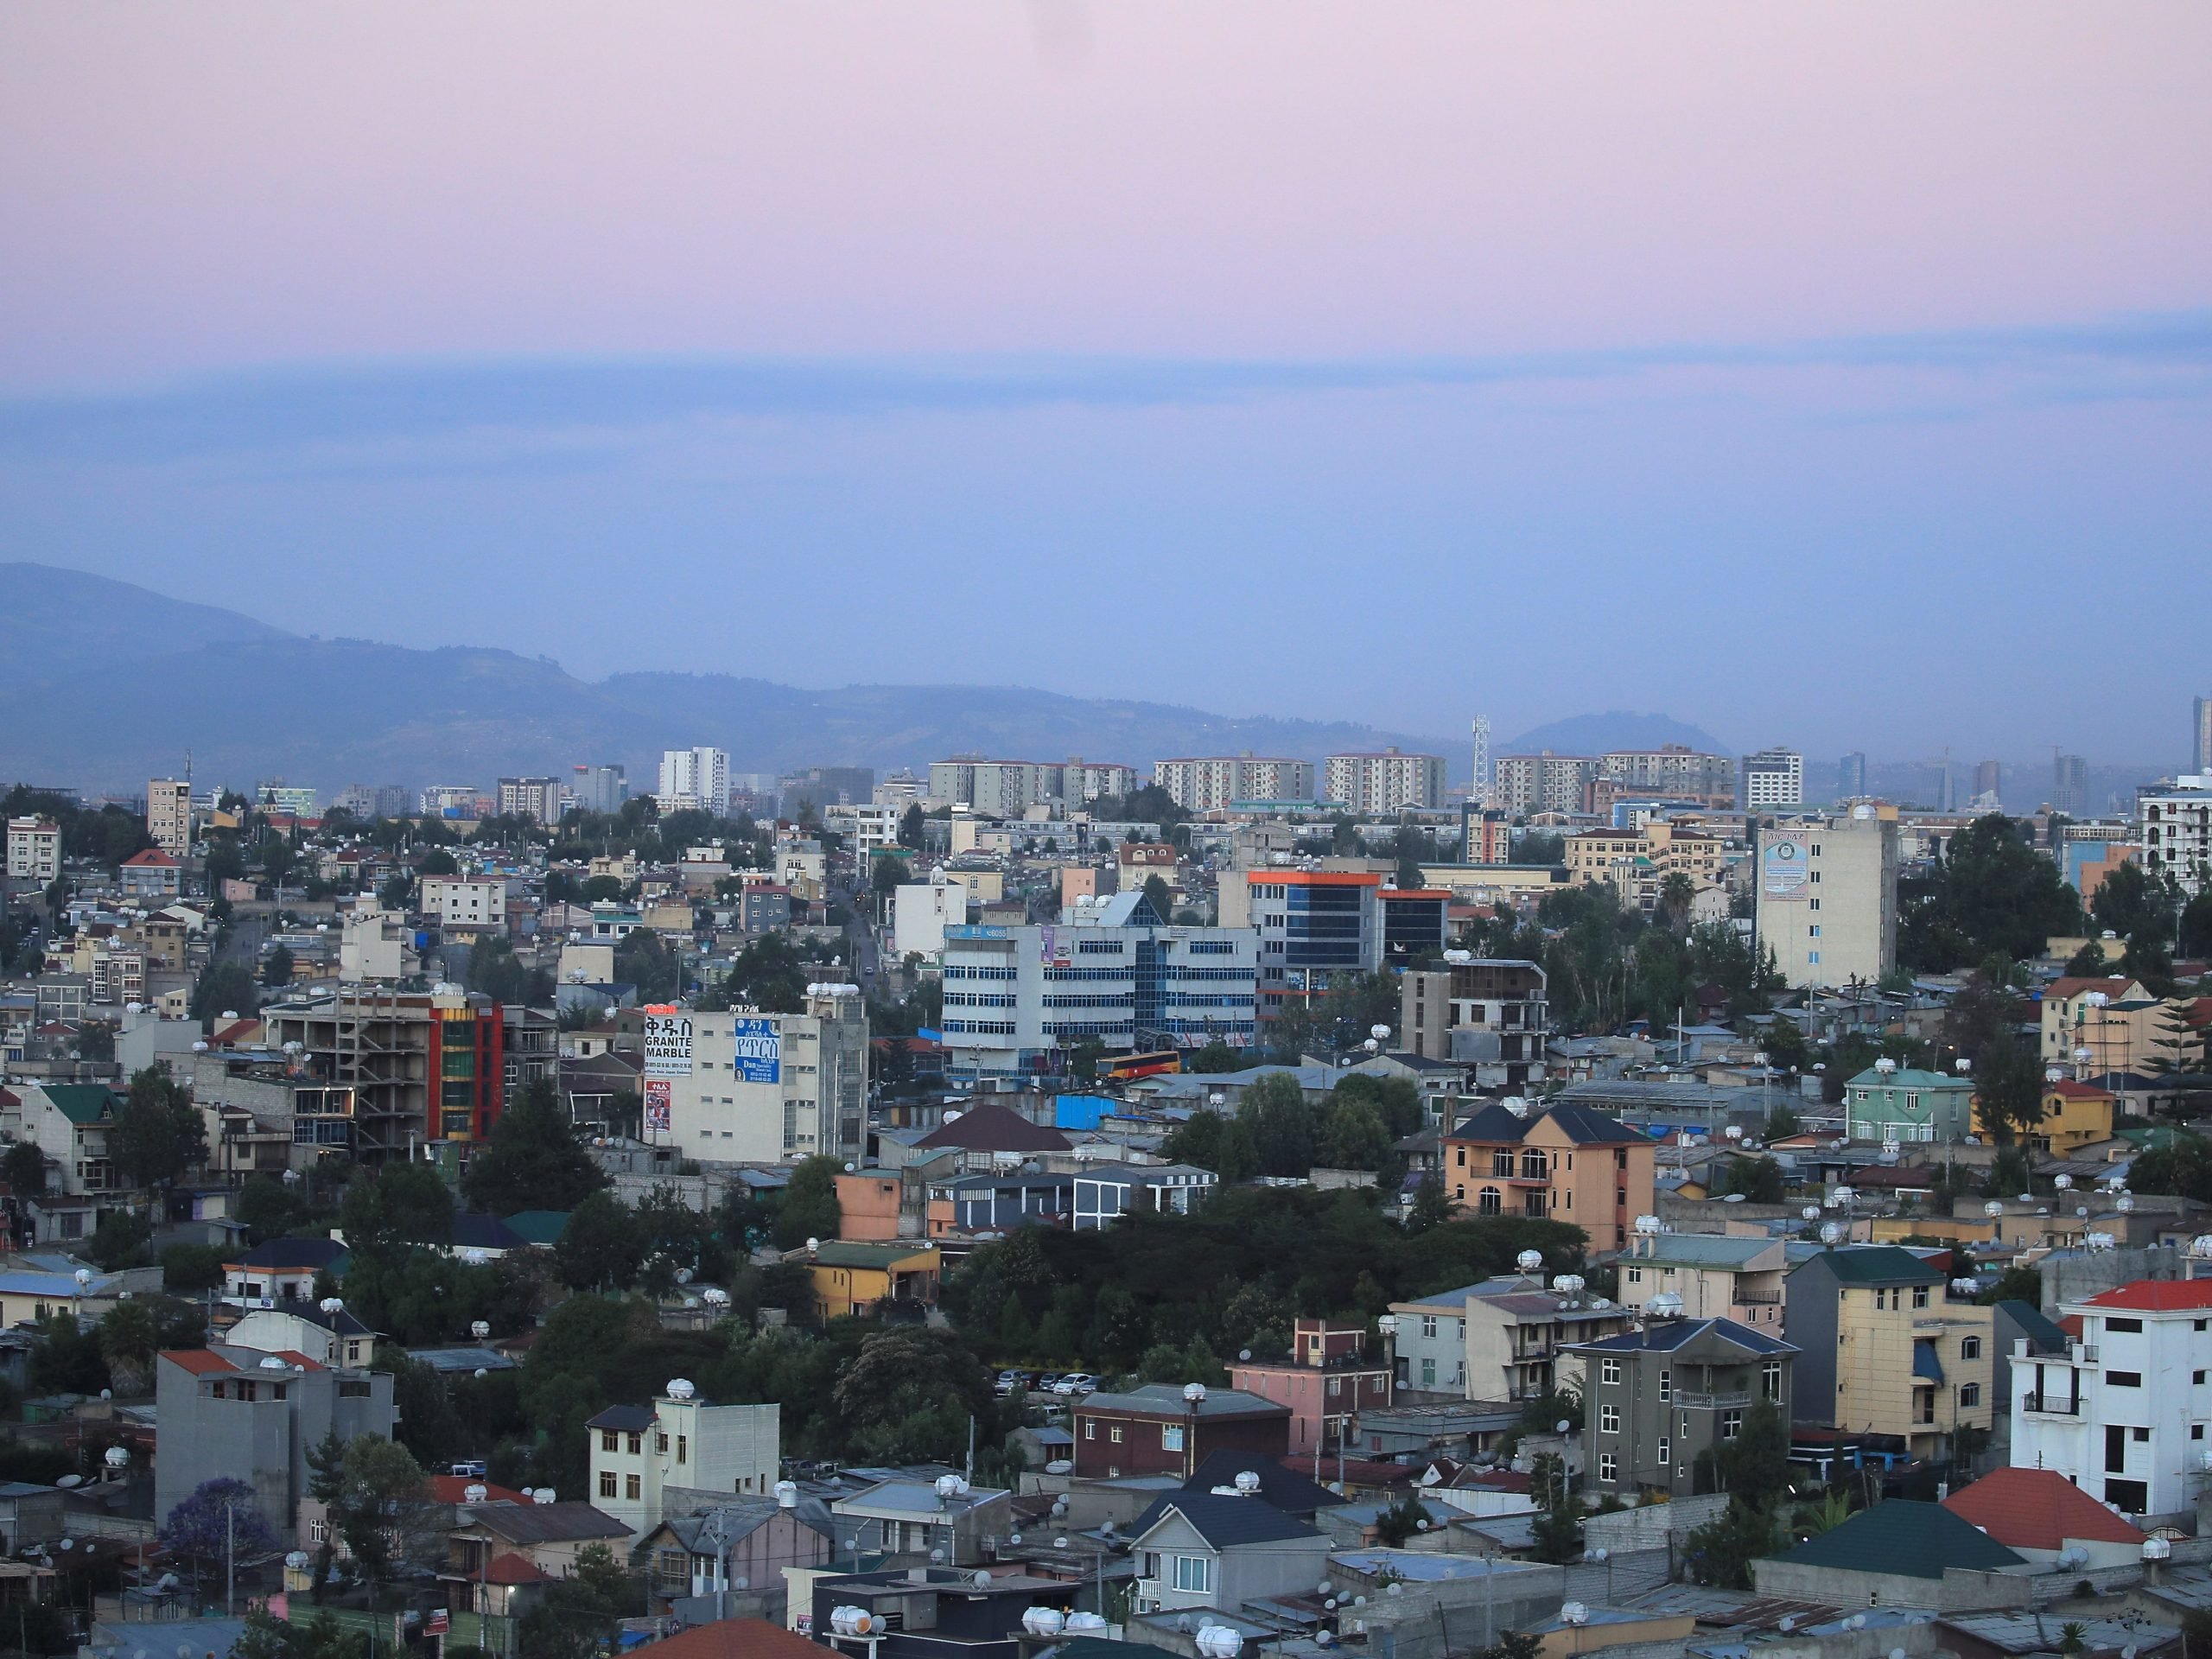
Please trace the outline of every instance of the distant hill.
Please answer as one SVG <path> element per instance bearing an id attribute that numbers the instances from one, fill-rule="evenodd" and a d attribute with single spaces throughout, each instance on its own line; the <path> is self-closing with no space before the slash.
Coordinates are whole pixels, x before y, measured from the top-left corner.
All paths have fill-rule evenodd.
<path id="1" fill-rule="evenodd" d="M 180 766 L 189 747 L 198 778 L 241 784 L 279 777 L 332 793 L 350 783 L 487 783 L 501 774 L 554 772 L 580 761 L 620 761 L 638 788 L 650 788 L 661 748 L 707 741 L 728 747 L 738 771 L 780 771 L 810 764 L 863 764 L 884 770 L 972 750 L 1012 758 L 1054 759 L 1077 754 L 1144 767 L 1166 756 L 1246 750 L 1306 756 L 1387 745 L 1455 754 L 1465 746 L 1349 723 L 1230 717 L 1169 703 L 1080 698 L 1013 687 L 863 686 L 812 691 L 729 675 L 625 674 L 594 684 L 550 663 L 490 648 L 413 649 L 364 641 L 301 639 L 236 613 L 175 601 L 132 585 L 38 564 L 0 564 L 0 785 L 21 779 L 96 790 L 133 790 Z"/>
<path id="2" fill-rule="evenodd" d="M 1492 742 L 1495 755 L 1531 753 L 1548 749 L 1560 754 L 1593 755 L 1620 749 L 1656 749 L 1669 744 L 1683 745 L 1698 752 L 1726 755 L 1738 753 L 1699 728 L 1663 715 L 1616 711 L 1577 715 L 1549 722 L 1503 743 Z"/>

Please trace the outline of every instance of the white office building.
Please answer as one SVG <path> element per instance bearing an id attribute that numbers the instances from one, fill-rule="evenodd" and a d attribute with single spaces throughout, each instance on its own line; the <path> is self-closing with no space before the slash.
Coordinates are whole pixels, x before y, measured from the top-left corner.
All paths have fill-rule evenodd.
<path id="1" fill-rule="evenodd" d="M 897 804 L 858 803 L 832 804 L 823 809 L 823 826 L 846 837 L 849 849 L 855 859 L 862 887 L 867 885 L 876 855 L 898 846 L 898 833 L 905 808 Z"/>
<path id="2" fill-rule="evenodd" d="M 2212 1278 L 2137 1281 L 2061 1307 L 2061 1315 L 2082 1318 L 2081 1334 L 2059 1351 L 2039 1351 L 2030 1338 L 2016 1339 L 2010 1360 L 2012 1465 L 2056 1470 L 2084 1491 L 2133 1516 L 2193 1514 L 2212 1437 Z"/>
<path id="3" fill-rule="evenodd" d="M 2212 878 L 2212 773 L 2197 773 L 2177 778 L 2173 789 L 2142 795 L 2138 801 L 2142 826 L 2143 862 L 2147 874 L 2171 876 L 2185 893 L 2194 897 Z"/>
<path id="4" fill-rule="evenodd" d="M 1755 831 L 1755 896 L 1758 943 L 1773 951 L 1777 968 L 1792 988 L 1874 985 L 1893 970 L 1897 963 L 1898 825 L 1862 805 L 1846 817 L 1791 820 Z"/>
<path id="5" fill-rule="evenodd" d="M 664 750 L 660 764 L 656 798 L 663 811 L 696 808 L 720 814 L 728 810 L 730 783 L 730 761 L 728 751 L 710 747 Z"/>
<path id="6" fill-rule="evenodd" d="M 30 816 L 8 819 L 6 829 L 7 875 L 12 879 L 50 883 L 59 875 L 60 862 L 60 831 L 57 823 Z"/>
<path id="7" fill-rule="evenodd" d="M 644 1079 L 647 1140 L 674 1144 L 684 1157 L 723 1163 L 776 1163 L 823 1154 L 856 1160 L 864 1149 L 869 1047 L 865 1000 L 849 986 L 810 986 L 804 1014 L 765 1013 L 752 1009 L 690 1014 L 692 1032 L 687 1072 Z M 664 1128 L 655 1121 L 664 1090 L 670 1118 Z"/>
<path id="8" fill-rule="evenodd" d="M 506 925 L 506 884 L 503 879 L 487 878 L 425 876 L 421 882 L 420 910 L 449 929 L 503 931 Z"/>
<path id="9" fill-rule="evenodd" d="M 1742 786 L 1738 795 L 1744 810 L 1750 813 L 1800 807 L 1803 803 L 1803 759 L 1799 753 L 1777 747 L 1748 755 L 1742 761 Z"/>
<path id="10" fill-rule="evenodd" d="M 1165 1047 L 1198 1047 L 1216 1040 L 1243 1048 L 1255 1042 L 1259 937 L 1254 929 L 1166 925 L 1138 891 L 1076 901 L 1056 925 L 946 926 L 942 1031 L 950 1071 L 965 1078 L 1015 1078 L 1057 1068 L 1060 1052 L 1093 1038 L 1110 1053 Z"/>

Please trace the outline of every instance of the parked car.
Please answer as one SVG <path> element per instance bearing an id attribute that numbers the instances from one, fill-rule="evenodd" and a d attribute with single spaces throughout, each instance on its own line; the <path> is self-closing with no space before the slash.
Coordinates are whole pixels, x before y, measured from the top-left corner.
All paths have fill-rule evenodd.
<path id="1" fill-rule="evenodd" d="M 1055 1394 L 1070 1396 L 1086 1395 L 1096 1390 L 1097 1384 L 1096 1377 L 1088 1373 L 1072 1372 L 1062 1376 L 1054 1382 L 1052 1391 Z"/>

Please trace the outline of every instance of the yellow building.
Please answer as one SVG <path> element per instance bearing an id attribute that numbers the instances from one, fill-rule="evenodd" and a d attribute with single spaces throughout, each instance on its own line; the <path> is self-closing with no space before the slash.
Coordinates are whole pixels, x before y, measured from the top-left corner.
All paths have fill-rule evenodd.
<path id="1" fill-rule="evenodd" d="M 2113 1094 L 2091 1084 L 2064 1079 L 2047 1084 L 2043 1097 L 2044 1115 L 2039 1123 L 2024 1137 L 2032 1147 L 2066 1156 L 2079 1148 L 2112 1140 L 2118 1103 Z M 1990 1127 L 1982 1120 L 1980 1099 L 1976 1096 L 1976 1126 L 1986 1137 L 1993 1135 Z"/>
<path id="2" fill-rule="evenodd" d="M 1582 832 L 1564 836 L 1563 861 L 1577 886 L 1610 880 L 1618 887 L 1624 904 L 1649 908 L 1668 874 L 1684 874 L 1700 890 L 1718 883 L 1724 861 L 1725 845 L 1716 836 L 1679 828 L 1663 820 L 1653 820 L 1640 831 L 1605 830 Z"/>
<path id="3" fill-rule="evenodd" d="M 928 1305 L 935 1303 L 940 1272 L 940 1255 L 934 1246 L 918 1248 L 902 1243 L 823 1241 L 810 1253 L 810 1262 L 817 1309 L 822 1319 L 868 1314 L 879 1302 L 888 1300 Z"/>
<path id="4" fill-rule="evenodd" d="M 2161 1003 L 2139 982 L 2121 975 L 2107 977 L 2061 977 L 2045 988 L 2040 1002 L 2040 1054 L 2046 1065 L 2075 1065 L 2078 1051 L 2088 1050 L 2087 1072 L 2092 1077 L 2140 1071 L 2157 1053 L 2156 1041 Z"/>

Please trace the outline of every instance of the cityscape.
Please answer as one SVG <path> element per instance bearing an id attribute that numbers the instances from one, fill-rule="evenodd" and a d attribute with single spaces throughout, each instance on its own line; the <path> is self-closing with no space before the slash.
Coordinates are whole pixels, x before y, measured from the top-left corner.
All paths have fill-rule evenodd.
<path id="1" fill-rule="evenodd" d="M 613 11 L 421 0 L 296 10 L 211 4 L 22 9 L 0 18 L 0 1659 L 2057 1659 L 2212 1655 L 2212 663 L 2202 646 L 2212 12 L 1735 8 L 1042 0 L 919 10 L 664 0 Z"/>

